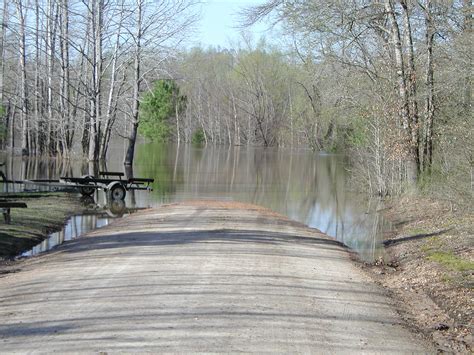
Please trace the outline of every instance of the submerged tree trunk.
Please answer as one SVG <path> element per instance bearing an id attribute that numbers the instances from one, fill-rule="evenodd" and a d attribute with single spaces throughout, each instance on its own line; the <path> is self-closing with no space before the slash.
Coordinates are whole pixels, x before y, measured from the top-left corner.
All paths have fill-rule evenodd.
<path id="1" fill-rule="evenodd" d="M 61 93 L 60 97 L 61 117 L 62 118 L 61 127 L 62 134 L 60 138 L 61 140 L 61 149 L 63 154 L 69 156 L 72 145 L 72 141 L 73 129 L 71 125 L 74 121 L 70 118 L 70 94 L 69 85 L 70 81 L 69 62 L 69 29 L 68 6 L 68 0 L 61 0 L 61 38 L 60 42 L 61 48 L 61 82 L 60 87 Z"/>
<path id="2" fill-rule="evenodd" d="M 132 119 L 132 123 L 130 135 L 128 139 L 128 145 L 124 162 L 125 165 L 132 165 L 134 157 L 135 147 L 137 136 L 139 121 L 139 106 L 140 108 L 139 94 L 141 79 L 140 65 L 141 63 L 141 48 L 142 26 L 142 22 L 143 0 L 137 0 L 137 19 L 135 40 L 134 67 L 133 96 Z"/>
<path id="3" fill-rule="evenodd" d="M 47 19 L 46 44 L 47 88 L 47 100 L 46 104 L 47 108 L 47 119 L 46 142 L 46 149 L 50 155 L 55 155 L 55 135 L 53 131 L 53 86 L 54 64 L 55 31 L 54 4 L 54 0 L 48 0 L 47 5 Z"/>
<path id="4" fill-rule="evenodd" d="M 21 0 L 17 0 L 16 4 L 19 21 L 19 35 L 20 39 L 19 44 L 20 66 L 20 101 L 21 99 L 20 108 L 21 132 L 21 152 L 23 156 L 29 155 L 28 138 L 28 95 L 27 90 L 26 57 L 26 34 L 25 32 L 26 28 L 25 14 L 26 10 Z"/>
<path id="5" fill-rule="evenodd" d="M 40 42 L 40 11 L 39 0 L 35 0 L 35 68 L 34 91 L 34 117 L 35 121 L 34 125 L 35 131 L 35 140 L 36 144 L 35 149 L 35 154 L 42 154 L 44 149 L 44 145 L 41 123 L 41 98 L 40 91 L 41 93 L 40 76 L 41 55 Z"/>
<path id="6" fill-rule="evenodd" d="M 100 128 L 101 110 L 101 78 L 102 74 L 103 50 L 102 44 L 103 36 L 103 24 L 104 0 L 90 0 L 91 6 L 91 11 L 90 15 L 91 23 L 91 37 L 92 37 L 90 45 L 92 54 L 91 63 L 91 73 L 92 71 L 90 94 L 90 123 L 88 161 L 94 161 L 99 159 L 99 152 L 100 136 L 101 132 Z"/>

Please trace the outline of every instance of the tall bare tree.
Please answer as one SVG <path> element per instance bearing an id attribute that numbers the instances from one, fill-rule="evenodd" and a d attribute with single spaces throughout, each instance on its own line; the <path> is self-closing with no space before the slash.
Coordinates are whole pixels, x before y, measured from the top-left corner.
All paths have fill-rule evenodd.
<path id="1" fill-rule="evenodd" d="M 168 55 L 166 49 L 181 42 L 186 35 L 186 31 L 197 19 L 195 13 L 191 11 L 196 4 L 195 0 L 185 0 L 174 2 L 163 2 L 158 4 L 147 0 L 135 0 L 133 21 L 134 27 L 129 33 L 133 43 L 133 76 L 132 87 L 133 93 L 130 108 L 130 132 L 128 138 L 128 144 L 126 154 L 124 160 L 124 165 L 131 165 L 133 162 L 139 124 L 140 96 L 141 85 L 145 77 L 151 73 L 156 72 L 160 64 L 160 60 L 157 60 L 157 53 L 161 52 L 161 60 L 165 60 Z M 151 66 L 145 71 L 142 70 L 142 63 L 146 60 Z M 154 60 L 150 61 L 150 54 L 153 54 Z"/>
<path id="2" fill-rule="evenodd" d="M 21 133 L 21 147 L 22 155 L 28 155 L 29 153 L 28 147 L 29 135 L 28 118 L 29 110 L 28 101 L 27 78 L 26 55 L 26 20 L 27 10 L 22 0 L 15 0 L 16 9 L 18 18 L 19 54 L 20 58 L 19 62 L 20 68 L 20 111 Z"/>

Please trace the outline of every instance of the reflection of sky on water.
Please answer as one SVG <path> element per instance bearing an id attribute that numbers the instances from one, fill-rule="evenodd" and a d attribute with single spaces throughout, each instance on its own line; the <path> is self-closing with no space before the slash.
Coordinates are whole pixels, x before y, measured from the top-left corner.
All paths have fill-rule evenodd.
<path id="1" fill-rule="evenodd" d="M 182 144 L 179 149 L 174 145 L 142 144 L 137 147 L 137 153 L 133 172 L 136 177 L 151 177 L 155 179 L 153 193 L 139 192 L 127 193 L 126 204 L 128 208 L 158 206 L 165 203 L 194 199 L 216 199 L 233 200 L 261 205 L 318 229 L 343 242 L 358 252 L 367 261 L 379 256 L 378 241 L 382 234 L 380 217 L 375 211 L 380 207 L 375 203 L 370 204 L 359 196 L 348 191 L 346 173 L 343 157 L 333 155 L 318 155 L 306 150 L 272 149 L 237 147 L 217 147 L 197 148 Z M 9 162 L 8 173 L 17 178 L 57 178 L 61 176 L 81 176 L 89 173 L 93 168 L 89 165 L 61 165 L 56 161 L 49 163 L 45 161 L 28 162 L 15 160 Z M 123 147 L 116 146 L 111 149 L 114 158 L 109 160 L 106 167 L 100 167 L 100 170 L 123 171 L 122 159 Z M 60 241 L 84 232 L 82 220 L 67 225 L 64 237 L 52 236 Z M 105 204 L 105 195 L 101 191 L 94 196 L 98 204 Z M 89 222 L 91 229 L 99 227 L 101 222 Z"/>
<path id="2" fill-rule="evenodd" d="M 62 231 L 51 234 L 49 238 L 37 245 L 29 251 L 22 254 L 25 257 L 36 255 L 42 252 L 47 251 L 62 243 L 76 238 L 90 231 L 108 225 L 108 218 L 101 218 L 95 215 L 91 215 L 79 216 L 81 215 L 71 217 Z"/>
<path id="3" fill-rule="evenodd" d="M 342 242 L 358 252 L 363 260 L 370 261 L 382 256 L 382 250 L 378 244 L 381 240 L 383 231 L 379 220 L 381 217 L 374 211 L 367 213 L 353 210 L 350 206 L 346 206 L 339 219 L 335 219 L 333 213 L 316 204 L 311 210 L 305 223 L 310 227 L 318 229 Z"/>

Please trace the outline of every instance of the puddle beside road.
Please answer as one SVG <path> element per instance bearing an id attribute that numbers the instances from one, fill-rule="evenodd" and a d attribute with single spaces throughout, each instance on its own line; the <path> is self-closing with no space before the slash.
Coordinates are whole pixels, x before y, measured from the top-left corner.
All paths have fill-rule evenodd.
<path id="1" fill-rule="evenodd" d="M 31 257 L 50 250 L 63 243 L 80 237 L 91 231 L 108 225 L 113 219 L 122 217 L 122 216 L 131 214 L 139 210 L 144 209 L 143 207 L 127 207 L 127 202 L 122 200 L 118 200 L 107 202 L 103 192 L 96 192 L 94 197 L 81 198 L 82 202 L 87 209 L 81 214 L 70 217 L 61 231 L 50 234 L 49 237 L 29 250 L 19 255 L 18 258 Z"/>
<path id="2" fill-rule="evenodd" d="M 105 226 L 109 224 L 109 218 L 105 218 L 97 215 L 78 215 L 70 217 L 66 225 L 61 231 L 53 233 L 46 239 L 28 251 L 21 254 L 19 257 L 31 257 L 50 250 L 59 245 L 67 241 L 72 240 L 93 230 Z"/>

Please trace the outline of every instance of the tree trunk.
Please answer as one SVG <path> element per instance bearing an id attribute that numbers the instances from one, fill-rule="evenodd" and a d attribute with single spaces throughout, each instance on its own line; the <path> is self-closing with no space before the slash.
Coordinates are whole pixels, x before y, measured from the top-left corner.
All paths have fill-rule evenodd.
<path id="1" fill-rule="evenodd" d="M 131 165 L 133 164 L 135 148 L 136 141 L 137 137 L 138 127 L 138 122 L 133 122 L 128 140 L 128 146 L 126 152 L 124 163 L 124 165 Z"/>
<path id="2" fill-rule="evenodd" d="M 11 117 L 10 122 L 10 136 L 9 134 L 10 141 L 9 146 L 12 151 L 14 150 L 15 146 L 15 115 L 16 113 L 15 106 L 13 106 L 13 110 L 11 110 L 11 107 L 10 102 L 7 107 L 7 117 Z M 12 112 L 10 114 L 10 111 L 14 111 Z"/>
<path id="3" fill-rule="evenodd" d="M 35 68 L 34 91 L 34 99 L 35 137 L 36 145 L 35 154 L 41 154 L 43 149 L 43 143 L 41 139 L 40 132 L 41 126 L 40 121 L 41 117 L 40 108 L 40 94 L 41 90 L 40 83 L 40 63 L 41 59 L 40 40 L 40 11 L 39 0 L 35 0 Z"/>
<path id="4" fill-rule="evenodd" d="M 0 115 L 0 119 L 4 126 L 3 128 L 4 132 L 4 141 L 2 141 L 2 147 L 5 147 L 7 139 L 8 127 L 8 120 L 7 111 L 4 102 L 4 90 L 5 56 L 4 44 L 6 36 L 8 2 L 4 0 L 3 5 L 0 30 L 0 108 L 1 112 L 3 112 L 3 115 Z"/>
<path id="5" fill-rule="evenodd" d="M 435 30 L 432 17 L 432 5 L 431 0 L 428 0 L 425 9 L 425 21 L 426 31 L 425 36 L 427 51 L 427 56 L 425 80 L 427 91 L 425 102 L 425 136 L 423 154 L 423 169 L 426 171 L 430 171 L 432 165 L 433 145 L 433 126 L 435 109 L 434 100 L 434 79 L 433 56 L 433 45 L 435 34 Z"/>
<path id="6" fill-rule="evenodd" d="M 61 0 L 61 38 L 60 42 L 61 46 L 61 64 L 60 103 L 62 123 L 60 122 L 62 134 L 60 138 L 62 142 L 61 145 L 61 149 L 66 156 L 69 156 L 70 150 L 71 149 L 70 142 L 71 129 L 70 124 L 71 120 L 70 113 L 70 95 L 69 84 L 70 80 L 69 65 L 69 30 L 68 7 L 68 0 Z"/>
<path id="7" fill-rule="evenodd" d="M 407 174 L 407 180 L 410 187 L 415 186 L 418 178 L 418 172 L 414 148 L 411 143 L 410 124 L 409 104 L 404 66 L 403 54 L 399 27 L 396 18 L 392 0 L 385 0 L 385 9 L 388 15 L 389 21 L 391 25 L 391 33 L 395 56 L 395 64 L 398 84 L 399 104 L 399 114 L 402 122 L 402 126 L 407 146 L 407 155 L 405 159 Z"/>
<path id="8" fill-rule="evenodd" d="M 180 105 L 179 99 L 179 95 L 176 96 L 175 105 L 175 113 L 176 123 L 177 139 L 177 143 L 179 146 L 180 142 L 180 133 L 179 114 L 179 103 Z"/>
<path id="9" fill-rule="evenodd" d="M 88 157 L 89 161 L 96 161 L 99 157 L 99 146 L 101 130 L 100 124 L 101 114 L 101 83 L 103 56 L 102 40 L 103 34 L 103 22 L 104 0 L 91 0 L 92 4 L 91 11 L 91 18 L 92 24 L 91 28 L 92 40 L 91 47 L 93 55 L 92 56 L 91 100 L 90 115 L 90 124 L 89 147 Z"/>
<path id="10" fill-rule="evenodd" d="M 90 110 L 91 84 L 91 76 L 92 78 L 91 70 L 92 66 L 89 60 L 91 48 L 90 41 L 91 41 L 92 23 L 92 15 L 89 11 L 88 16 L 85 39 L 83 47 L 86 52 L 82 54 L 81 63 L 81 67 L 82 69 L 81 74 L 84 79 L 84 83 L 78 87 L 83 89 L 84 95 L 82 96 L 83 106 L 82 131 L 81 142 L 82 152 L 85 157 L 89 151 L 90 129 L 91 131 L 90 123 L 91 121 L 90 116 L 91 108 Z M 92 5 L 91 1 L 89 4 Z"/>
<path id="11" fill-rule="evenodd" d="M 8 7 L 7 6 L 8 2 L 4 0 L 3 5 L 0 30 L 0 105 L 3 105 L 4 93 L 4 70 L 5 56 L 4 45 L 6 33 L 7 23 L 7 11 Z"/>
<path id="12" fill-rule="evenodd" d="M 88 152 L 89 148 L 90 124 L 89 110 L 87 108 L 88 104 L 88 100 L 86 98 L 85 102 L 84 106 L 85 106 L 83 118 L 83 128 L 81 141 L 82 151 L 84 155 L 85 156 Z"/>
<path id="13" fill-rule="evenodd" d="M 139 122 L 139 106 L 140 108 L 139 94 L 141 79 L 140 64 L 141 66 L 141 48 L 142 26 L 142 14 L 143 0 L 137 0 L 137 20 L 135 40 L 134 71 L 134 79 L 132 117 L 132 125 L 130 135 L 128 141 L 128 145 L 124 162 L 125 165 L 132 165 L 133 163 L 135 148 Z"/>
<path id="14" fill-rule="evenodd" d="M 107 104 L 107 108 L 105 118 L 104 131 L 102 135 L 100 150 L 100 159 L 105 160 L 108 148 L 109 141 L 113 123 L 117 104 L 117 100 L 114 100 L 116 90 L 117 72 L 117 62 L 119 54 L 121 33 L 123 16 L 123 2 L 122 7 L 120 14 L 120 19 L 117 30 L 114 51 L 112 59 L 110 84 L 108 97 Z"/>
<path id="15" fill-rule="evenodd" d="M 48 0 L 47 5 L 47 15 L 46 48 L 47 56 L 46 60 L 47 64 L 47 103 L 46 101 L 48 115 L 46 137 L 46 145 L 48 153 L 51 155 L 55 155 L 55 147 L 53 129 L 53 91 L 54 59 L 54 38 L 55 34 L 54 25 L 54 11 L 53 0 Z"/>
<path id="16" fill-rule="evenodd" d="M 404 34 L 405 44 L 407 51 L 406 80 L 409 105 L 410 122 L 409 120 L 411 135 L 411 144 L 418 172 L 421 170 L 420 165 L 420 147 L 419 120 L 419 116 L 417 100 L 417 87 L 416 72 L 414 56 L 413 38 L 410 20 L 410 11 L 407 0 L 400 0 L 403 10 L 403 20 L 405 29 Z"/>
<path id="17" fill-rule="evenodd" d="M 473 50 L 471 46 L 468 50 L 469 50 L 469 62 L 467 66 L 464 89 L 464 109 L 466 117 L 472 117 L 472 58 L 472 52 Z M 464 24 L 463 29 L 465 36 L 468 40 L 468 47 L 472 40 L 472 33 L 473 11 L 473 0 L 463 0 Z"/>
<path id="18" fill-rule="evenodd" d="M 19 25 L 19 35 L 20 39 L 19 46 L 21 79 L 20 82 L 20 98 L 21 102 L 20 107 L 21 135 L 21 151 L 23 156 L 29 156 L 28 137 L 28 100 L 27 85 L 26 62 L 26 51 L 25 14 L 26 10 L 23 5 L 21 0 L 17 0 L 16 4 L 18 17 L 20 22 Z"/>

